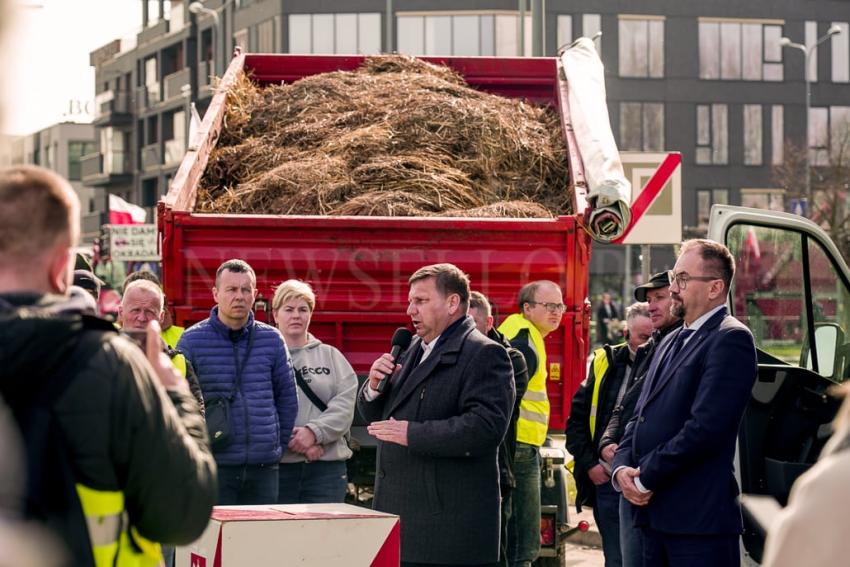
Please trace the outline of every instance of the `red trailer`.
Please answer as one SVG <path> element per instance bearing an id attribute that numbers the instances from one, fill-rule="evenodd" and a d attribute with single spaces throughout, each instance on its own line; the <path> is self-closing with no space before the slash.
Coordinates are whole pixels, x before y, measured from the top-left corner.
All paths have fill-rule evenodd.
<path id="1" fill-rule="evenodd" d="M 573 215 L 552 219 L 499 219 L 348 217 L 211 214 L 194 213 L 197 186 L 221 130 L 225 101 L 224 92 L 216 93 L 202 125 L 158 211 L 165 292 L 177 325 L 189 325 L 208 316 L 213 300 L 211 292 L 216 268 L 226 259 L 243 258 L 256 270 L 260 297 L 256 305 L 257 319 L 268 320 L 274 286 L 291 277 L 308 281 L 317 291 L 317 306 L 311 330 L 320 339 L 339 348 L 362 377 L 366 375 L 373 360 L 388 349 L 393 330 L 410 322 L 405 314 L 409 274 L 425 264 L 450 261 L 470 275 L 473 288 L 489 296 L 497 311 L 497 322 L 517 310 L 516 300 L 519 287 L 534 279 L 551 279 L 561 284 L 567 309 L 560 329 L 547 337 L 548 389 L 552 410 L 550 429 L 563 433 L 572 395 L 585 376 L 590 312 L 587 297 L 591 238 L 582 226 L 586 194 L 583 166 L 571 128 L 566 82 L 555 58 L 517 58 L 457 57 L 424 59 L 453 68 L 475 89 L 552 105 L 561 115 L 572 177 L 563 180 L 563 190 L 574 194 Z M 259 84 L 295 81 L 311 74 L 359 68 L 363 56 L 250 55 L 236 55 L 222 82 L 226 85 L 248 70 Z M 548 460 L 548 476 L 553 508 L 549 509 L 561 532 L 554 537 L 556 544 L 567 525 L 562 466 L 556 466 L 557 460 Z M 558 483 L 551 488 L 553 471 Z"/>

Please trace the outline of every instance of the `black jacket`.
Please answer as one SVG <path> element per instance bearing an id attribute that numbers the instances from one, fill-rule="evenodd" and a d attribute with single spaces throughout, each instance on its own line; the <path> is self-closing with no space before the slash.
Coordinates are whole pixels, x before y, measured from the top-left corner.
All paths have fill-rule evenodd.
<path id="1" fill-rule="evenodd" d="M 595 376 L 593 360 L 590 365 L 587 378 L 580 386 L 573 398 L 566 429 L 566 447 L 574 459 L 574 476 L 577 488 L 576 507 L 580 513 L 582 505 L 593 506 L 595 502 L 595 487 L 588 476 L 588 470 L 599 463 L 598 443 L 606 427 L 615 407 L 619 390 L 630 362 L 628 345 L 624 343 L 616 346 L 604 345 L 604 352 L 608 359 L 608 367 L 604 375 L 599 377 Z M 602 380 L 597 409 L 595 432 L 591 435 L 589 422 L 593 391 L 597 380 Z"/>
<path id="2" fill-rule="evenodd" d="M 516 485 L 513 473 L 513 465 L 516 449 L 516 426 L 519 415 L 519 407 L 528 385 L 529 375 L 524 355 L 518 349 L 514 348 L 504 335 L 493 327 L 487 335 L 491 340 L 505 346 L 511 361 L 516 394 L 514 406 L 505 436 L 499 448 L 500 486 L 503 497 Z"/>
<path id="3" fill-rule="evenodd" d="M 393 418 L 408 421 L 408 446 L 378 441 L 377 468 L 373 503 L 374 509 L 399 515 L 401 519 L 401 558 L 403 562 L 471 565 L 495 563 L 499 555 L 500 523 L 500 495 L 497 451 L 506 431 L 515 399 L 510 359 L 505 349 L 477 331 L 473 319 L 467 316 L 444 332 L 428 358 L 417 365 L 421 340 L 417 336 L 400 360 L 401 370 L 393 376 L 386 391 L 371 402 L 363 394 L 369 383 L 365 382 L 358 395 L 357 407 L 366 422 Z"/>
<path id="4" fill-rule="evenodd" d="M 89 320 L 63 298 L 30 294 L 0 294 L 0 392 L 17 418 L 37 396 L 37 390 L 67 370 L 67 386 L 51 406 L 52 422 L 58 425 L 67 459 L 46 453 L 51 459 L 70 463 L 75 481 L 94 489 L 123 492 L 131 525 L 144 537 L 160 543 L 187 544 L 202 535 L 217 497 L 216 466 L 208 446 L 206 427 L 191 393 L 164 391 L 142 352 L 135 344 L 111 330 L 108 323 L 98 328 L 96 317 Z M 38 519 L 49 525 L 63 524 L 61 515 L 79 515 L 79 510 L 55 510 Z M 29 462 L 28 477 L 49 473 L 49 465 Z M 31 493 L 39 487 L 28 486 L 28 500 L 38 500 L 41 495 Z M 75 555 L 73 565 L 86 565 Z M 73 549 L 76 542 L 65 542 Z M 27 424 L 19 422 L 25 433 Z M 83 359 L 74 359 L 82 352 Z"/>
<path id="5" fill-rule="evenodd" d="M 635 358 L 634 369 L 630 376 L 628 388 L 620 404 L 615 408 L 601 437 L 598 446 L 600 452 L 606 446 L 612 444 L 619 444 L 625 432 L 626 425 L 632 418 L 636 404 L 642 390 L 643 382 L 656 349 L 661 340 L 671 332 L 679 328 L 684 323 L 680 320 L 664 330 L 655 332 L 650 340 L 639 348 Z"/>

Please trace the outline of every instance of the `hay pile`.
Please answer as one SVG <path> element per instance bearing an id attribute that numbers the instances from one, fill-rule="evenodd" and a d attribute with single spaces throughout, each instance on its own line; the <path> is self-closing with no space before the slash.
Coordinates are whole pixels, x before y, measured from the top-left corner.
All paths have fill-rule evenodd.
<path id="1" fill-rule="evenodd" d="M 212 153 L 198 192 L 199 212 L 274 214 L 505 217 L 549 217 L 555 214 L 569 214 L 568 176 L 566 150 L 557 112 L 471 89 L 455 71 L 403 56 L 378 56 L 369 58 L 356 72 L 333 72 L 307 77 L 294 83 L 260 88 L 243 75 L 228 93 L 225 121 L 219 143 Z"/>

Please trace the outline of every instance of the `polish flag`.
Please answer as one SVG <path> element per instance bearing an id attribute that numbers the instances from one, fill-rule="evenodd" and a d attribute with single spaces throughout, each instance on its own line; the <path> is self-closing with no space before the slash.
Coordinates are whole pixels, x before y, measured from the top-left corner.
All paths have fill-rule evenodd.
<path id="1" fill-rule="evenodd" d="M 132 224 L 144 224 L 146 220 L 146 211 L 141 207 L 131 204 L 114 194 L 109 194 L 109 224 L 123 225 Z"/>

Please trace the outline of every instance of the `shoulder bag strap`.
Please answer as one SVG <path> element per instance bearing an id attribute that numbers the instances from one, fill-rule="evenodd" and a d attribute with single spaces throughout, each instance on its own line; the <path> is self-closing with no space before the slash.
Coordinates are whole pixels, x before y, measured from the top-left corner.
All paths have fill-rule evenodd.
<path id="1" fill-rule="evenodd" d="M 298 369 L 294 369 L 295 376 L 297 385 L 314 405 L 322 412 L 327 411 L 327 404 L 322 401 L 305 381 L 300 370 Z"/>

